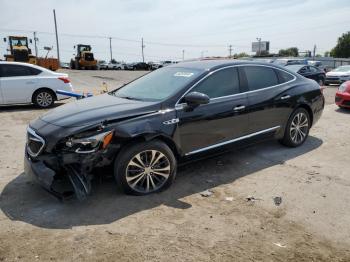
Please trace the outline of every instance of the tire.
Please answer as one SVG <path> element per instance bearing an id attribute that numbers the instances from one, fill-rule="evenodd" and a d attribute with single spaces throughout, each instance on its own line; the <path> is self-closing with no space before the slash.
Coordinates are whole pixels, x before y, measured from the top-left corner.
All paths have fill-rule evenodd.
<path id="1" fill-rule="evenodd" d="M 177 162 L 171 149 L 164 143 L 160 141 L 154 140 L 147 142 L 143 142 L 124 147 L 118 155 L 114 164 L 114 173 L 117 184 L 120 189 L 127 194 L 138 195 L 146 195 L 164 190 L 172 184 L 176 176 Z"/>
<path id="2" fill-rule="evenodd" d="M 71 59 L 70 65 L 70 69 L 75 69 L 75 62 L 72 60 Z"/>
<path id="3" fill-rule="evenodd" d="M 303 108 L 297 108 L 291 115 L 287 123 L 284 136 L 280 141 L 280 143 L 286 146 L 291 147 L 297 147 L 303 144 L 307 138 L 309 133 L 311 121 L 310 120 L 310 116 L 308 112 L 308 111 Z"/>
<path id="4" fill-rule="evenodd" d="M 54 103 L 56 98 L 54 93 L 50 90 L 46 89 L 42 89 L 37 91 L 33 94 L 33 102 L 37 107 L 42 108 L 48 108 L 52 107 Z"/>
<path id="5" fill-rule="evenodd" d="M 81 70 L 81 68 L 78 61 L 75 61 L 75 69 L 80 70 Z"/>

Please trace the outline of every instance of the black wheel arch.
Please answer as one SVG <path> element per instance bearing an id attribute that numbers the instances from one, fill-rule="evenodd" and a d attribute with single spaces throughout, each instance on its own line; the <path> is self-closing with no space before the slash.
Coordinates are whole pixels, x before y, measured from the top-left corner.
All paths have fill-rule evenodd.
<path id="1" fill-rule="evenodd" d="M 306 103 L 300 103 L 302 104 L 298 104 L 296 108 L 294 109 L 292 114 L 291 115 L 295 112 L 294 111 L 298 109 L 299 108 L 303 108 L 308 112 L 310 119 L 310 128 L 313 124 L 313 117 L 314 119 L 312 108 L 311 110 L 311 106 Z"/>
<path id="2" fill-rule="evenodd" d="M 154 140 L 160 141 L 164 143 L 170 148 L 174 155 L 177 160 L 181 157 L 180 150 L 175 143 L 171 138 L 163 134 L 147 133 L 143 133 L 145 134 L 140 134 L 136 136 L 132 137 L 124 142 L 122 144 L 117 155 L 118 155 L 121 150 L 125 147 L 131 146 L 131 145 L 143 142 L 146 142 Z"/>

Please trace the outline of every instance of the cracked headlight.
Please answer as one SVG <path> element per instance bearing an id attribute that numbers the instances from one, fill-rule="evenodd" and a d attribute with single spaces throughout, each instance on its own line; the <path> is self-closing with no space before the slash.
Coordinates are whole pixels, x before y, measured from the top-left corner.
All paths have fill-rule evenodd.
<path id="1" fill-rule="evenodd" d="M 96 151 L 99 149 L 105 149 L 110 143 L 112 139 L 113 135 L 113 131 L 108 131 L 91 136 L 79 138 L 70 138 L 65 144 L 67 147 L 72 149 L 77 153 L 91 153 Z"/>

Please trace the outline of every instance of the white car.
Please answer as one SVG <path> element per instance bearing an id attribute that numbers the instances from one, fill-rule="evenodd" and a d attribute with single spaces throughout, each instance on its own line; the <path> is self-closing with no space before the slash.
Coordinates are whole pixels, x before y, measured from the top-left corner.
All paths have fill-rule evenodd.
<path id="1" fill-rule="evenodd" d="M 101 70 L 107 70 L 108 68 L 108 63 L 104 61 L 99 61 L 97 65 L 98 69 Z"/>
<path id="2" fill-rule="evenodd" d="M 107 66 L 107 69 L 114 70 L 120 70 L 124 69 L 124 65 L 121 63 L 117 62 L 115 63 L 109 62 Z"/>
<path id="3" fill-rule="evenodd" d="M 56 100 L 59 100 L 69 98 L 68 96 L 59 95 L 55 93 L 58 89 L 70 92 L 74 91 L 67 74 L 60 73 L 56 73 L 42 67 L 26 63 L 0 61 L 0 105 L 18 104 L 25 103 L 33 103 L 39 107 L 43 108 L 47 108 L 53 105 Z"/>
<path id="4" fill-rule="evenodd" d="M 327 73 L 326 74 L 326 78 L 325 83 L 326 85 L 331 84 L 339 84 L 339 85 L 349 80 L 350 80 L 350 65 L 345 65 L 347 66 L 341 66 Z"/>

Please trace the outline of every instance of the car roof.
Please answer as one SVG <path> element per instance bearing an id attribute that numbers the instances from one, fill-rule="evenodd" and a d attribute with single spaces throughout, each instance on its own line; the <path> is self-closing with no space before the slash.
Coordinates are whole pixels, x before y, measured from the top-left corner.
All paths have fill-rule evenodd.
<path id="1" fill-rule="evenodd" d="M 19 65 L 26 66 L 38 69 L 42 71 L 53 73 L 53 72 L 43 67 L 35 65 L 28 63 L 21 62 L 5 61 L 0 61 L 0 65 Z"/>
<path id="2" fill-rule="evenodd" d="M 257 61 L 241 60 L 228 60 L 222 59 L 220 60 L 204 60 L 190 61 L 186 61 L 180 62 L 176 64 L 167 66 L 168 67 L 177 67 L 190 68 L 202 70 L 207 70 L 209 71 L 228 66 L 237 65 L 242 65 L 247 64 L 251 65 L 252 64 L 269 66 L 270 67 L 272 66 L 278 68 L 282 68 L 279 66 L 274 65 L 271 63 L 261 62 Z"/>
<path id="3" fill-rule="evenodd" d="M 313 67 L 312 65 L 298 64 L 293 64 L 291 65 L 286 65 L 285 68 L 290 68 L 299 69 L 306 66 Z"/>

